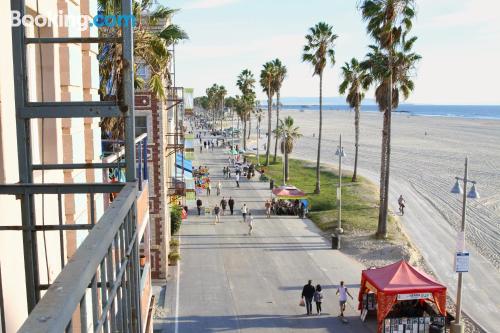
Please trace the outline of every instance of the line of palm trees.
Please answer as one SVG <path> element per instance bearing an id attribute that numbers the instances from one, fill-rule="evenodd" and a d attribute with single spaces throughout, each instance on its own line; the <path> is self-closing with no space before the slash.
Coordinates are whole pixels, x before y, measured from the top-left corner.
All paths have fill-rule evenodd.
<path id="1" fill-rule="evenodd" d="M 377 235 L 384 239 L 387 235 L 388 196 L 390 173 L 391 141 L 391 111 L 398 107 L 400 99 L 407 99 L 414 88 L 413 77 L 415 73 L 415 64 L 422 58 L 412 50 L 417 37 L 409 35 L 415 15 L 415 0 L 362 0 L 358 6 L 363 19 L 367 24 L 367 32 L 374 44 L 368 46 L 369 51 L 362 61 L 354 58 L 344 64 L 341 69 L 342 82 L 339 87 L 339 93 L 346 96 L 346 101 L 354 111 L 355 139 L 355 157 L 352 181 L 357 181 L 360 123 L 360 108 L 366 92 L 372 85 L 375 89 L 375 98 L 383 117 L 380 177 L 380 199 Z M 323 119 L 323 77 L 326 66 L 335 66 L 335 42 L 338 38 L 332 26 L 324 22 L 320 22 L 309 29 L 303 49 L 302 61 L 312 64 L 314 76 L 319 76 L 319 124 L 316 169 L 315 194 L 321 193 L 321 171 L 320 167 Z M 274 159 L 275 163 L 279 136 L 285 128 L 295 129 L 291 117 L 280 121 L 279 114 L 281 86 L 286 78 L 287 70 L 279 59 L 264 63 L 260 75 L 260 83 L 267 98 L 267 134 L 268 132 L 265 165 L 270 165 L 271 141 L 271 133 L 275 133 Z M 255 77 L 250 70 L 244 69 L 238 77 L 237 85 L 242 95 L 236 97 L 235 107 L 244 125 L 244 148 L 246 148 L 247 123 L 255 106 Z M 272 109 L 274 96 L 276 96 L 276 127 L 272 131 Z M 295 141 L 300 135 L 297 128 L 293 136 Z M 285 140 L 282 152 L 287 152 Z"/>
<path id="2" fill-rule="evenodd" d="M 382 135 L 380 179 L 380 194 L 379 217 L 377 232 L 377 236 L 387 238 L 388 196 L 390 173 L 391 140 L 391 111 L 399 106 L 400 94 L 406 100 L 414 88 L 413 78 L 416 63 L 421 57 L 411 50 L 417 38 L 409 35 L 415 15 L 415 0 L 362 0 L 359 7 L 363 20 L 367 22 L 367 32 L 375 44 L 369 46 L 369 51 L 362 62 L 354 58 L 342 67 L 342 76 L 343 80 L 339 88 L 339 92 L 344 95 L 347 91 L 346 101 L 355 111 L 355 161 L 352 181 L 356 181 L 357 175 L 359 140 L 360 107 L 366 91 L 373 85 L 375 86 L 375 98 L 380 110 L 384 115 Z M 306 37 L 306 45 L 304 46 L 303 61 L 311 63 L 314 69 L 314 75 L 319 75 L 319 95 L 320 102 L 318 147 L 316 172 L 317 176 L 315 193 L 320 193 L 320 165 L 322 130 L 322 84 L 324 70 L 328 62 L 332 67 L 335 63 L 335 56 L 334 43 L 338 36 L 333 33 L 333 27 L 324 22 L 320 22 L 310 29 L 310 33 Z"/>

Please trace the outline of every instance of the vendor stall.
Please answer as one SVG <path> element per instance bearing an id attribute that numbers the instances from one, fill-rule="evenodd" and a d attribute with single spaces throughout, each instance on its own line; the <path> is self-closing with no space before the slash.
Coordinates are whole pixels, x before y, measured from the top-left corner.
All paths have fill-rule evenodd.
<path id="1" fill-rule="evenodd" d="M 273 198 L 272 203 L 272 210 L 275 215 L 296 215 L 300 217 L 304 217 L 307 212 L 308 203 L 307 201 L 305 192 L 293 186 L 287 185 L 283 185 L 272 190 L 273 195 L 277 198 Z"/>
<path id="2" fill-rule="evenodd" d="M 410 332 L 420 333 L 441 332 L 441 327 L 445 326 L 446 306 L 446 287 L 425 273 L 418 270 L 403 260 L 384 267 L 362 271 L 361 284 L 358 298 L 359 302 L 358 308 L 361 312 L 363 320 L 368 311 L 375 310 L 377 313 L 378 332 L 391 333 L 403 333 Z"/>

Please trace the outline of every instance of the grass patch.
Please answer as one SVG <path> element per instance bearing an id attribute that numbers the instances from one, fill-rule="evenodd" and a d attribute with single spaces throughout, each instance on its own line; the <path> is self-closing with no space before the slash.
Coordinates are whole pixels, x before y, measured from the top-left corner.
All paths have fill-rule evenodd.
<path id="1" fill-rule="evenodd" d="M 321 194 L 314 194 L 316 179 L 316 172 L 315 163 L 290 158 L 290 179 L 287 183 L 295 186 L 306 192 L 310 205 L 310 211 L 308 217 L 322 230 L 326 232 L 333 232 L 337 226 L 337 216 L 338 212 L 337 201 L 338 171 L 322 165 L 320 178 L 321 186 Z M 378 221 L 378 187 L 364 178 L 358 176 L 358 181 L 354 183 L 351 180 L 352 174 L 343 171 L 342 184 L 342 228 L 347 232 L 355 230 L 376 233 Z M 278 156 L 277 163 L 264 168 L 266 175 L 274 180 L 276 185 L 282 184 L 283 174 L 281 160 Z M 394 218 L 390 215 L 388 226 L 389 239 L 396 233 L 396 224 Z M 260 161 L 261 165 L 265 162 L 265 157 L 261 157 Z M 255 163 L 256 157 L 248 157 Z"/>

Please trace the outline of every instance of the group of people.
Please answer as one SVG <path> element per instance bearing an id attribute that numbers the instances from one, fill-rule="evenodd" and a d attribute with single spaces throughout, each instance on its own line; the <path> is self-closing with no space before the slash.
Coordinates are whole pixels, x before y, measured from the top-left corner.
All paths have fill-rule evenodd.
<path id="1" fill-rule="evenodd" d="M 312 284 L 312 280 L 309 280 L 307 284 L 303 287 L 300 304 L 306 307 L 306 315 L 312 315 L 312 304 L 314 300 L 316 307 L 317 315 L 320 315 L 322 311 L 322 305 L 324 297 L 321 285 L 319 283 L 316 287 Z M 337 288 L 336 295 L 339 295 L 340 317 L 344 317 L 344 313 L 348 295 L 352 300 L 353 297 L 345 286 L 343 281 L 341 281 L 339 287 Z"/>
<path id="2" fill-rule="evenodd" d="M 299 218 L 304 218 L 307 212 L 307 208 L 303 201 L 296 199 L 292 201 L 288 200 L 278 199 L 277 202 L 274 198 L 271 200 L 267 200 L 265 204 L 266 212 L 266 216 L 270 217 L 271 212 L 277 215 L 293 215 L 301 217 Z"/>

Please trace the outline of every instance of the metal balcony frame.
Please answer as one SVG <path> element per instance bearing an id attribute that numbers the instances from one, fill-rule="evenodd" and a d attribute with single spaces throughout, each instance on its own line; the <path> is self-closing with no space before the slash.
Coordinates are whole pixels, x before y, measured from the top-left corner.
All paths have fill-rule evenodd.
<path id="1" fill-rule="evenodd" d="M 92 283 L 97 283 L 96 275 L 99 271 L 102 279 L 106 280 L 106 271 L 110 274 L 109 260 L 103 258 L 103 251 L 108 251 L 116 244 L 117 230 L 123 230 L 123 238 L 117 242 L 125 246 L 123 239 L 127 239 L 127 251 L 122 253 L 122 264 L 129 272 L 124 274 L 122 269 L 116 273 L 125 278 L 120 283 L 114 283 L 111 293 L 115 295 L 125 282 L 130 293 L 130 299 L 127 307 L 134 310 L 128 314 L 133 325 L 123 331 L 139 331 L 141 327 L 140 292 L 135 283 L 139 280 L 137 234 L 134 230 L 136 221 L 136 198 L 137 186 L 136 173 L 134 92 L 133 53 L 133 28 L 130 24 L 122 27 L 122 37 L 117 39 L 86 37 L 40 38 L 26 38 L 24 25 L 12 28 L 13 68 L 14 75 L 19 183 L 15 185 L 0 185 L 0 194 L 16 194 L 21 203 L 22 226 L 4 226 L 0 230 L 21 230 L 23 237 L 24 266 L 26 283 L 27 305 L 30 315 L 20 332 L 42 332 L 71 331 L 71 316 L 78 309 L 78 305 L 85 297 L 85 291 L 90 282 L 88 278 L 93 276 Z M 121 184 L 33 184 L 33 170 L 102 168 L 109 166 L 101 163 L 90 163 L 50 165 L 33 165 L 30 120 L 38 118 L 77 118 L 80 117 L 125 117 L 125 161 L 127 186 L 113 203 L 101 219 L 103 226 L 96 226 L 47 292 L 42 299 L 38 258 L 37 232 L 47 227 L 53 230 L 73 230 L 79 227 L 62 225 L 62 217 L 59 218 L 59 225 L 47 226 L 36 225 L 35 217 L 35 194 L 57 194 L 60 203 L 62 193 L 90 193 L 91 199 L 94 193 L 110 191 L 116 191 Z M 116 42 L 122 43 L 123 80 L 122 87 L 124 99 L 117 102 L 102 101 L 56 102 L 30 102 L 28 98 L 28 81 L 26 51 L 26 45 L 60 43 L 107 43 Z M 107 318 L 108 311 L 114 302 L 106 302 L 106 287 L 101 292 L 101 302 L 106 306 L 101 309 L 100 318 L 94 317 L 94 332 L 102 326 L 108 327 L 108 320 L 113 328 L 114 310 L 108 312 L 112 318 Z M 22 17 L 26 13 L 25 0 L 11 0 L 11 10 L 20 12 Z M 132 15 L 132 0 L 122 0 L 121 13 L 125 15 Z M 91 288 L 94 308 L 98 301 L 95 288 Z M 80 306 L 81 323 L 87 317 Z M 90 225 L 81 225 L 80 229 L 88 230 Z M 50 316 L 44 317 L 37 314 L 50 312 Z M 91 216 L 95 214 L 91 204 Z M 82 324 L 81 332 L 87 332 Z M 63 210 L 59 203 L 59 214 Z M 48 318 L 44 323 L 40 318 Z M 94 255 L 96 250 L 99 255 Z"/>

